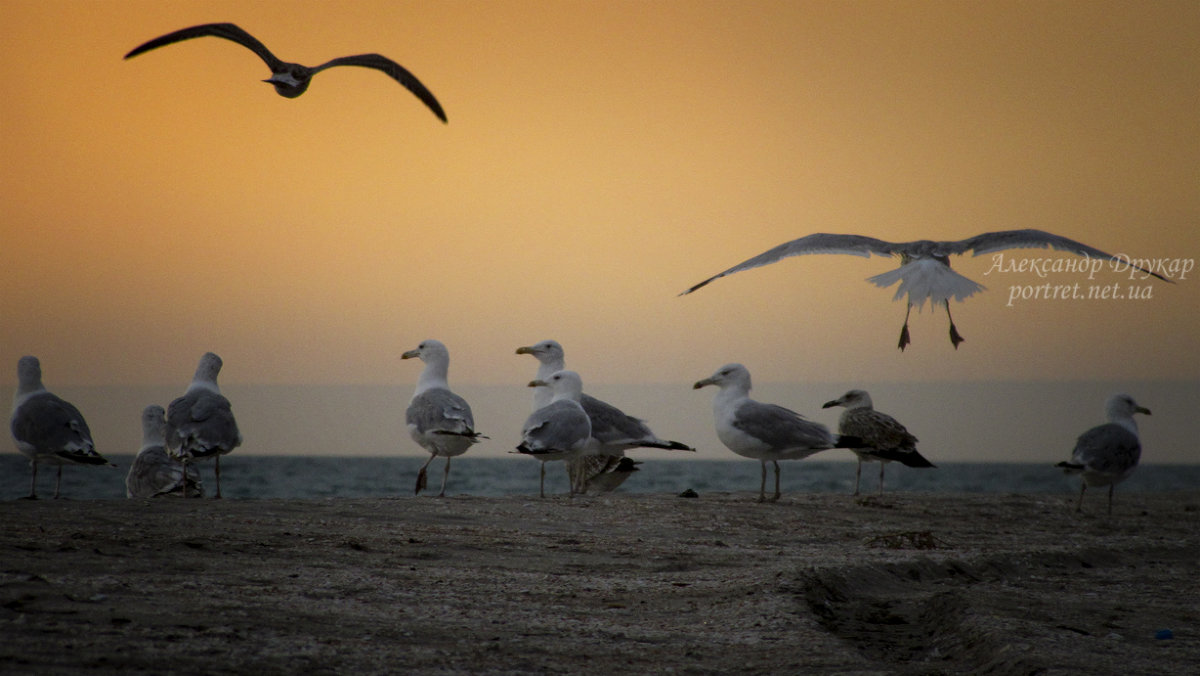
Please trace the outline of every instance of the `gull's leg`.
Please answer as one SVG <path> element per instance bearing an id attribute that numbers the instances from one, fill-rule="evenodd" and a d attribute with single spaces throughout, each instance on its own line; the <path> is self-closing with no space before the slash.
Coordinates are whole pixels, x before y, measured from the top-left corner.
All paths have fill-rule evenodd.
<path id="1" fill-rule="evenodd" d="M 950 324 L 949 333 L 951 342 L 956 350 L 958 346 L 964 340 L 958 332 L 950 312 L 949 303 L 948 298 L 945 303 L 947 313 Z"/>
<path id="2" fill-rule="evenodd" d="M 215 470 L 216 492 L 214 499 L 221 499 L 222 497 L 221 492 L 220 475 L 220 452 L 215 457 Z"/>
<path id="3" fill-rule="evenodd" d="M 430 458 L 419 470 L 415 488 L 415 494 L 419 494 L 427 485 L 427 468 L 436 455 L 432 453 Z"/>
<path id="4" fill-rule="evenodd" d="M 910 339 L 908 325 L 909 318 L 911 311 L 911 303 L 908 302 L 905 319 L 900 336 L 899 343 L 899 348 L 902 352 L 910 343 Z"/>
<path id="5" fill-rule="evenodd" d="M 761 471 L 760 494 L 758 501 L 760 503 L 765 502 L 765 489 L 767 473 L 767 465 L 765 460 L 761 462 Z"/>
<path id="6" fill-rule="evenodd" d="M 55 485 L 54 499 L 58 499 L 60 496 L 60 489 L 62 473 L 62 466 L 61 463 L 58 467 L 57 471 L 56 486 Z"/>
<path id="7" fill-rule="evenodd" d="M 1112 515 L 1112 507 L 1113 495 L 1115 487 L 1115 484 L 1110 484 L 1108 494 L 1108 515 Z"/>
<path id="8" fill-rule="evenodd" d="M 781 498 L 780 485 L 780 467 L 778 461 L 773 461 L 775 472 L 775 489 L 772 501 L 777 501 Z"/>
<path id="9" fill-rule="evenodd" d="M 36 459 L 31 461 L 31 467 L 32 473 L 30 489 L 30 494 L 25 499 L 37 500 L 36 491 L 37 464 Z"/>
<path id="10" fill-rule="evenodd" d="M 1076 511 L 1081 512 L 1082 503 L 1084 495 L 1087 486 L 1086 482 L 1081 482 L 1081 489 L 1077 505 Z"/>
<path id="11" fill-rule="evenodd" d="M 884 491 L 884 475 L 886 463 L 881 460 L 880 462 L 880 466 L 879 483 L 878 492 L 881 496 Z"/>
<path id="12" fill-rule="evenodd" d="M 860 493 L 859 485 L 860 483 L 862 465 L 863 462 L 860 456 L 858 459 L 856 471 L 856 478 L 855 489 L 853 495 L 857 497 Z"/>
<path id="13" fill-rule="evenodd" d="M 188 476 L 187 472 L 188 468 L 188 463 L 186 458 L 182 459 L 184 479 L 183 485 L 182 496 L 185 499 L 189 497 L 188 490 Z"/>
<path id="14" fill-rule="evenodd" d="M 451 457 L 447 456 L 445 465 L 441 490 L 438 497 L 444 497 L 445 493 L 445 489 L 448 476 L 450 469 Z"/>

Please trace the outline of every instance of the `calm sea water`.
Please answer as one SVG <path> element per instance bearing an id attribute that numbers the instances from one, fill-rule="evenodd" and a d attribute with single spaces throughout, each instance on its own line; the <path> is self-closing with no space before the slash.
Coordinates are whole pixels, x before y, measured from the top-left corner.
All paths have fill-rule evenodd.
<path id="1" fill-rule="evenodd" d="M 412 495 L 417 470 L 427 457 L 396 457 L 262 456 L 234 454 L 222 459 L 222 494 L 229 498 L 362 498 Z M 885 488 L 890 492 L 1058 493 L 1074 495 L 1079 489 L 1079 481 L 1046 464 L 940 463 L 938 469 L 911 469 L 892 463 L 887 468 Z M 698 492 L 757 492 L 761 466 L 753 460 L 647 460 L 616 492 L 676 494 L 690 488 Z M 486 496 L 536 495 L 538 490 L 538 461 L 528 458 L 473 458 L 468 455 L 454 459 L 446 494 Z M 782 462 L 782 490 L 786 493 L 850 493 L 853 489 L 855 463 L 806 460 Z M 63 496 L 75 499 L 124 498 L 124 478 L 133 456 L 108 456 L 120 467 L 64 467 L 62 486 Z M 1200 487 L 1200 465 L 1143 465 L 1118 488 L 1119 492 L 1195 490 Z M 18 454 L 0 454 L 0 500 L 27 496 L 30 476 L 27 460 Z M 565 493 L 568 485 L 560 462 L 547 466 L 546 493 Z M 39 467 L 38 492 L 42 498 L 53 495 L 55 467 Z M 862 489 L 867 494 L 877 487 L 878 464 L 864 465 Z M 430 467 L 429 485 L 435 494 L 440 486 L 444 459 L 436 459 Z M 198 464 L 209 495 L 215 486 L 212 461 Z"/>

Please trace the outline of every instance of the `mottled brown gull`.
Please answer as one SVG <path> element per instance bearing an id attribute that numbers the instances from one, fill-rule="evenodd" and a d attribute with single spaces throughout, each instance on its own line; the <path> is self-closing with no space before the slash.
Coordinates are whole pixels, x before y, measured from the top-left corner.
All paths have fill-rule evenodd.
<path id="1" fill-rule="evenodd" d="M 892 461 L 898 461 L 907 466 L 918 468 L 931 468 L 936 467 L 918 452 L 915 446 L 918 439 L 893 417 L 875 410 L 869 394 L 862 389 L 852 389 L 839 398 L 825 403 L 823 409 L 843 405 L 846 409 L 840 417 L 838 430 L 840 434 L 860 439 L 865 446 L 851 448 L 858 458 L 854 495 L 859 495 L 859 486 L 863 462 L 880 462 L 880 468 L 878 492 L 883 494 L 885 466 Z"/>
<path id="2" fill-rule="evenodd" d="M 130 498 L 151 498 L 164 496 L 203 497 L 204 491 L 197 469 L 170 455 L 166 448 L 166 434 L 167 426 L 164 408 L 157 405 L 149 405 L 143 411 L 141 417 L 143 434 L 141 446 L 126 476 L 126 495 Z"/>

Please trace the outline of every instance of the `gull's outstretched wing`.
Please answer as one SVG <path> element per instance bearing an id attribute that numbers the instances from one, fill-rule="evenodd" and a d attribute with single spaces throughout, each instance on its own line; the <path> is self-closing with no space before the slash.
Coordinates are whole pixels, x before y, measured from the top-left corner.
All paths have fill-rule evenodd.
<path id="1" fill-rule="evenodd" d="M 816 233 L 777 246 L 724 271 L 689 288 L 679 295 L 691 293 L 717 279 L 738 272 L 774 263 L 786 257 L 811 254 L 844 254 L 868 257 L 872 255 L 888 256 L 898 253 L 897 244 L 865 236 L 855 235 Z"/>
<path id="2" fill-rule="evenodd" d="M 1048 248 L 1104 260 L 1117 261 L 1167 282 L 1172 281 L 1159 274 L 1133 264 L 1129 257 L 1120 258 L 1071 239 L 1035 229 L 1022 229 L 985 233 L 957 242 L 944 242 L 951 253 L 961 254 L 972 250 L 974 256 L 997 251 L 1011 249 Z"/>
<path id="3" fill-rule="evenodd" d="M 447 123 L 447 117 L 438 101 L 430 91 L 409 71 L 397 63 L 388 58 L 378 54 L 364 54 L 337 58 L 314 68 L 313 73 L 335 66 L 359 66 L 380 70 L 402 85 L 421 100 L 440 120 Z"/>
<path id="4" fill-rule="evenodd" d="M 159 37 L 142 44 L 126 54 L 124 58 L 128 59 L 150 50 L 163 46 L 190 39 L 207 36 L 220 37 L 237 43 L 256 53 L 274 73 L 285 64 L 256 38 L 232 23 L 212 23 L 185 28 Z"/>

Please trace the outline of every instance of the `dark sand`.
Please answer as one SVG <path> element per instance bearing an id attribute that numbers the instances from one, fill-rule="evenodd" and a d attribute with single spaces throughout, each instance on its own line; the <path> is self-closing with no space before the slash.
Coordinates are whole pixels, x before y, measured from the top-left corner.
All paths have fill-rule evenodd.
<path id="1" fill-rule="evenodd" d="M 858 502 L 845 495 L 790 495 L 777 504 L 756 504 L 749 494 L 712 494 L 699 497 L 623 495 L 594 498 L 409 498 L 361 500 L 11 501 L 0 505 L 0 673 L 264 673 L 531 673 L 1148 674 L 1195 674 L 1200 655 L 1200 494 L 1118 494 L 1115 516 L 1105 517 L 1101 490 L 1077 514 L 1071 496 L 898 494 Z"/>

